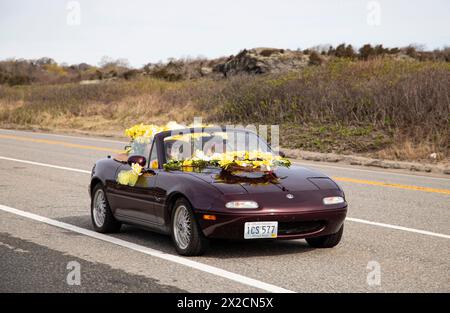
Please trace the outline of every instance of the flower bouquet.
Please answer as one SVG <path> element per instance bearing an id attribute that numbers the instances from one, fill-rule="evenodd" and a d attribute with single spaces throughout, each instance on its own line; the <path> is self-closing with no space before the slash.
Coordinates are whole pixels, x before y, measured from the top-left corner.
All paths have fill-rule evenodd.
<path id="1" fill-rule="evenodd" d="M 201 151 L 196 151 L 193 157 L 185 160 L 171 160 L 164 165 L 165 170 L 185 170 L 192 171 L 192 168 L 200 169 L 206 167 L 220 167 L 222 170 L 230 172 L 270 172 L 277 166 L 289 167 L 291 163 L 288 159 L 277 156 L 269 152 L 251 151 L 235 151 L 223 153 L 215 153 L 211 156 L 207 156 Z"/>

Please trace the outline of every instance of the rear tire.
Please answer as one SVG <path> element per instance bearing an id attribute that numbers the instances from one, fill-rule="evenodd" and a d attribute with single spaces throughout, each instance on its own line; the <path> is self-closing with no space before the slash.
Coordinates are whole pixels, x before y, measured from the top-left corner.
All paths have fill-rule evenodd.
<path id="1" fill-rule="evenodd" d="M 318 237 L 306 238 L 307 243 L 311 246 L 317 248 L 330 248 L 334 247 L 340 243 L 343 233 L 344 225 L 342 225 L 338 232 L 334 234 L 327 235 Z"/>
<path id="2" fill-rule="evenodd" d="M 118 232 L 121 227 L 121 223 L 116 220 L 113 215 L 110 207 L 102 184 L 98 183 L 94 188 L 92 193 L 91 202 L 91 218 L 93 226 L 95 231 L 102 233 L 111 233 Z"/>
<path id="3" fill-rule="evenodd" d="M 203 254 L 209 244 L 208 239 L 203 234 L 196 220 L 189 202 L 184 198 L 180 198 L 175 203 L 173 207 L 171 221 L 171 236 L 177 252 L 181 255 L 190 256 L 195 256 Z"/>

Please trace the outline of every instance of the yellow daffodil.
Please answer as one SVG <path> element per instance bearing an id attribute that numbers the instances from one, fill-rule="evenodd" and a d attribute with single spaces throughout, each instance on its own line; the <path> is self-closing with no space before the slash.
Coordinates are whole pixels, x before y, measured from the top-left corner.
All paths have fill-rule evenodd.
<path id="1" fill-rule="evenodd" d="M 253 168 L 257 168 L 261 167 L 262 164 L 263 166 L 263 161 L 255 161 L 257 160 L 253 161 L 252 160 Z"/>
<path id="2" fill-rule="evenodd" d="M 124 185 L 128 185 L 129 181 L 129 177 L 130 171 L 122 171 L 120 172 L 119 172 L 117 180 L 118 183 Z"/>
<path id="3" fill-rule="evenodd" d="M 150 164 L 151 169 L 158 169 L 159 166 L 158 161 L 159 160 L 154 159 L 156 160 L 152 160 Z"/>
<path id="4" fill-rule="evenodd" d="M 133 163 L 131 167 L 132 167 L 132 171 L 134 175 L 138 176 L 142 174 L 142 169 L 144 168 L 140 165 L 136 163 Z"/>
<path id="5" fill-rule="evenodd" d="M 236 160 L 235 163 L 240 166 L 245 167 L 252 166 L 251 162 L 247 161 Z"/>
<path id="6" fill-rule="evenodd" d="M 139 177 L 140 176 L 133 171 L 134 170 L 130 170 L 128 171 L 122 171 L 118 174 L 117 181 L 119 184 L 133 186 L 136 184 Z"/>
<path id="7" fill-rule="evenodd" d="M 130 172 L 128 185 L 131 186 L 135 186 L 138 180 L 139 176 L 134 174 Z"/>
<path id="8" fill-rule="evenodd" d="M 135 140 L 140 137 L 149 138 L 153 137 L 156 133 L 160 131 L 160 127 L 159 127 L 155 125 L 145 125 L 142 123 L 140 124 L 134 125 L 134 126 L 130 128 L 125 130 L 125 135 L 129 137 L 130 137 L 131 140 Z"/>
<path id="9" fill-rule="evenodd" d="M 219 165 L 223 168 L 227 168 L 228 166 L 234 162 L 234 160 L 227 159 L 223 159 L 219 161 Z"/>

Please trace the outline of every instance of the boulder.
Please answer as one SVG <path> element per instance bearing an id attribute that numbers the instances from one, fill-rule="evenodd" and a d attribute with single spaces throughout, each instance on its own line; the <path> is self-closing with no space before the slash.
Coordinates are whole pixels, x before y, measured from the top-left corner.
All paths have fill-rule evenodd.
<path id="1" fill-rule="evenodd" d="M 229 57 L 225 62 L 217 64 L 214 68 L 214 71 L 222 73 L 225 76 L 234 75 L 243 73 L 250 74 L 256 74 L 273 73 L 286 72 L 299 69 L 308 66 L 309 56 L 302 53 L 303 52 L 282 49 L 268 48 L 255 48 L 248 50 L 245 49 L 235 56 Z"/>

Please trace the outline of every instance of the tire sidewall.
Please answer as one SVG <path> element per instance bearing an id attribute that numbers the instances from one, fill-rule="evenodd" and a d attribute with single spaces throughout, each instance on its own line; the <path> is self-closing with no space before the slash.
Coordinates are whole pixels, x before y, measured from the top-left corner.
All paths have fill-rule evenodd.
<path id="1" fill-rule="evenodd" d="M 198 225 L 193 212 L 192 207 L 188 201 L 184 198 L 179 198 L 175 203 L 172 210 L 171 215 L 170 232 L 175 248 L 179 254 L 184 255 L 196 255 L 202 252 L 203 249 L 199 249 L 199 245 L 203 243 L 200 241 L 204 240 L 203 235 Z M 182 204 L 188 211 L 191 222 L 191 230 L 190 239 L 189 243 L 187 247 L 183 249 L 184 248 L 179 247 L 175 239 L 174 229 L 174 225 L 175 221 L 174 218 L 177 210 Z"/>
<path id="2" fill-rule="evenodd" d="M 94 188 L 92 193 L 91 200 L 91 220 L 95 231 L 103 233 L 109 232 L 113 229 L 110 228 L 116 228 L 119 223 L 116 221 L 114 217 L 110 208 L 106 193 L 104 189 L 102 184 L 98 183 Z M 94 217 L 94 202 L 95 196 L 98 190 L 102 190 L 103 192 L 106 204 L 106 208 L 105 219 L 103 224 L 101 227 L 96 224 Z"/>

